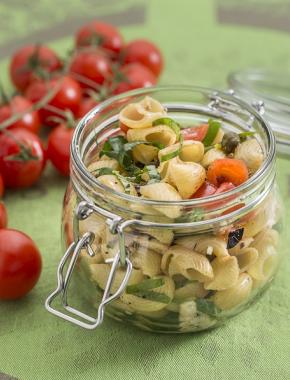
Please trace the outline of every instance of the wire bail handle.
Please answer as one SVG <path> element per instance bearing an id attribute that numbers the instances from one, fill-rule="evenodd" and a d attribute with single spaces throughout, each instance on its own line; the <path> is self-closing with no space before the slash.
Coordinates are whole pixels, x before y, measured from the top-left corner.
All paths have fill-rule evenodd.
<path id="1" fill-rule="evenodd" d="M 78 258 L 82 249 L 85 249 L 88 255 L 92 257 L 95 255 L 91 245 L 95 237 L 92 232 L 87 232 L 80 238 L 76 241 L 72 242 L 63 256 L 59 264 L 57 271 L 57 287 L 48 297 L 45 302 L 46 309 L 51 313 L 65 320 L 84 328 L 92 330 L 99 326 L 103 322 L 104 316 L 105 306 L 109 303 L 118 298 L 126 288 L 132 269 L 132 264 L 127 255 L 125 245 L 124 229 L 127 223 L 123 222 L 122 218 L 108 212 L 97 206 L 85 201 L 81 201 L 76 207 L 74 215 L 74 229 L 77 229 L 76 237 L 79 235 L 77 226 L 79 221 L 88 218 L 94 212 L 106 218 L 106 223 L 109 227 L 111 233 L 119 235 L 119 250 L 114 258 L 108 259 L 105 261 L 112 264 L 105 289 L 100 303 L 98 309 L 97 318 L 91 317 L 68 305 L 67 298 L 67 292 L 69 283 Z M 119 287 L 115 293 L 110 295 L 114 277 L 119 265 L 121 265 L 126 268 L 124 277 Z M 68 313 L 63 312 L 52 307 L 52 302 L 59 296 L 61 296 L 62 306 Z M 64 270 L 67 263 L 68 263 L 66 273 Z"/>

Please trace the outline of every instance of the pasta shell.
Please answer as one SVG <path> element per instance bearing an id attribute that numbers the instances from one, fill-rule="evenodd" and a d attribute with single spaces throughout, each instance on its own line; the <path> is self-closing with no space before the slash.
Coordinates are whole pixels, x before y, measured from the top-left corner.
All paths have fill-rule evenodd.
<path id="1" fill-rule="evenodd" d="M 258 258 L 253 265 L 249 267 L 248 272 L 255 280 L 262 281 L 266 281 L 270 280 L 273 276 L 276 270 L 279 263 L 279 256 L 274 246 L 272 245 L 264 245 L 263 250 L 259 250 L 259 254 Z"/>
<path id="2" fill-rule="evenodd" d="M 189 332 L 203 330 L 208 328 L 216 324 L 216 321 L 207 315 L 205 314 L 200 315 L 197 313 L 197 309 L 195 301 L 191 301 L 183 302 L 179 308 L 179 324 L 181 332 Z"/>
<path id="3" fill-rule="evenodd" d="M 137 235 L 131 234 L 126 236 L 126 246 L 130 247 L 132 251 L 138 250 L 140 246 L 141 247 L 147 249 L 149 249 L 157 253 L 162 254 L 167 250 L 168 246 L 168 244 L 161 243 L 161 242 L 147 235 Z"/>
<path id="4" fill-rule="evenodd" d="M 125 125 L 130 128 L 146 128 L 151 126 L 153 121 L 164 116 L 166 112 L 163 106 L 156 100 L 150 97 L 145 97 L 143 100 L 137 103 L 132 103 L 128 105 L 120 112 L 119 119 Z"/>
<path id="5" fill-rule="evenodd" d="M 91 279 L 98 284 L 100 288 L 104 290 L 106 286 L 109 275 L 111 269 L 111 265 L 107 264 L 91 264 L 90 267 Z M 111 293 L 116 292 L 119 288 L 124 278 L 125 274 L 125 269 L 119 268 L 116 272 L 113 283 L 111 289 Z M 144 277 L 141 270 L 136 269 L 132 269 L 132 271 L 128 281 L 128 285 L 138 284 L 144 280 Z"/>
<path id="6" fill-rule="evenodd" d="M 180 153 L 179 152 L 179 157 L 182 161 L 191 162 L 199 162 L 203 158 L 204 152 L 204 146 L 201 142 L 197 141 L 184 141 L 182 146 L 181 149 L 180 148 L 180 143 L 177 143 L 160 150 L 158 154 L 159 161 L 161 161 L 162 157 L 163 157 L 178 150 L 180 149 Z"/>
<path id="7" fill-rule="evenodd" d="M 153 127 L 138 129 L 129 129 L 127 133 L 127 138 L 129 142 L 136 141 L 157 142 L 166 146 L 173 145 L 176 141 L 177 137 L 175 132 L 169 127 L 165 125 L 159 125 Z"/>
<path id="8" fill-rule="evenodd" d="M 239 267 L 241 272 L 247 271 L 256 261 L 258 258 L 258 253 L 257 249 L 249 247 L 248 248 L 244 248 L 237 252 L 235 256 L 237 258 Z"/>
<path id="9" fill-rule="evenodd" d="M 140 162 L 146 165 L 150 164 L 150 163 L 156 159 L 157 159 L 158 153 L 158 148 L 150 145 L 141 144 L 133 148 L 133 156 L 135 161 Z"/>
<path id="10" fill-rule="evenodd" d="M 130 257 L 132 263 L 134 268 L 141 269 L 144 274 L 150 277 L 156 276 L 157 275 L 161 273 L 161 256 L 155 252 L 141 248 L 136 251 L 131 252 Z"/>
<path id="11" fill-rule="evenodd" d="M 120 182 L 115 175 L 103 175 L 98 177 L 98 181 L 100 182 L 104 185 L 118 192 L 124 193 L 124 188 Z"/>
<path id="12" fill-rule="evenodd" d="M 172 230 L 167 229 L 153 228 L 143 228 L 139 231 L 145 233 L 153 237 L 160 242 L 164 244 L 169 245 L 171 244 L 174 238 L 174 234 Z"/>
<path id="13" fill-rule="evenodd" d="M 252 237 L 241 240 L 234 248 L 229 249 L 229 253 L 232 255 L 237 255 L 238 253 L 241 249 L 249 247 L 250 245 L 254 240 Z"/>
<path id="14" fill-rule="evenodd" d="M 179 245 L 186 248 L 190 250 L 195 250 L 195 248 L 198 242 L 201 238 L 201 236 L 195 235 L 191 235 L 193 236 L 188 236 L 180 237 L 175 240 L 175 244 Z"/>
<path id="15" fill-rule="evenodd" d="M 225 290 L 217 291 L 213 297 L 213 301 L 220 309 L 224 310 L 228 310 L 233 308 L 241 304 L 246 301 L 249 297 L 251 293 L 253 282 L 251 277 L 246 273 L 241 273 L 235 285 Z"/>
<path id="16" fill-rule="evenodd" d="M 244 231 L 243 236 L 245 238 L 253 237 L 259 233 L 259 232 L 267 227 L 269 216 L 268 210 L 264 206 L 254 217 L 245 224 L 243 224 Z"/>
<path id="17" fill-rule="evenodd" d="M 243 160 L 248 168 L 252 173 L 256 172 L 262 164 L 264 160 L 264 154 L 261 146 L 257 140 L 252 138 L 245 141 L 239 144 L 236 149 L 234 153 L 234 157 L 237 159 Z"/>
<path id="18" fill-rule="evenodd" d="M 178 192 L 170 185 L 166 183 L 154 183 L 140 187 L 140 192 L 145 198 L 152 199 L 160 201 L 164 200 L 169 201 L 178 201 L 182 200 L 182 199 Z M 181 211 L 179 206 L 166 206 L 162 207 L 162 206 L 158 207 L 154 206 L 154 208 L 170 218 L 176 218 L 180 216 Z"/>
<path id="19" fill-rule="evenodd" d="M 132 294 L 128 294 L 124 293 L 120 298 L 124 303 L 129 305 L 133 310 L 142 314 L 145 313 L 155 312 L 166 308 L 167 304 L 159 302 L 153 301 L 139 297 Z M 155 278 L 160 278 L 164 279 L 164 284 L 158 288 L 154 288 L 154 292 L 164 294 L 172 301 L 174 294 L 175 287 L 174 283 L 172 279 L 166 276 L 159 276 Z"/>
<path id="20" fill-rule="evenodd" d="M 215 160 L 220 159 L 225 157 L 225 155 L 223 151 L 219 149 L 214 148 L 209 150 L 208 150 L 204 155 L 201 163 L 203 167 L 208 168 Z"/>
<path id="21" fill-rule="evenodd" d="M 205 255 L 212 255 L 212 254 L 218 257 L 222 257 L 230 255 L 229 254 L 227 248 L 227 244 L 223 239 L 216 237 L 209 236 L 203 238 L 198 241 L 195 247 L 196 251 Z"/>
<path id="22" fill-rule="evenodd" d="M 174 299 L 179 301 L 184 300 L 190 298 L 202 298 L 206 296 L 208 292 L 208 291 L 204 289 L 203 284 L 197 281 L 192 282 L 188 283 L 182 287 L 178 288 L 175 292 Z"/>
<path id="23" fill-rule="evenodd" d="M 170 277 L 180 274 L 186 278 L 190 280 L 196 280 L 202 282 L 213 278 L 213 271 L 211 265 L 209 261 L 205 256 L 193 251 L 191 251 L 183 247 L 175 245 L 175 246 L 170 247 L 168 251 L 173 254 L 169 262 L 168 269 L 168 273 Z"/>
<path id="24" fill-rule="evenodd" d="M 278 247 L 280 238 L 279 235 L 278 231 L 275 230 L 270 228 L 266 228 L 266 229 L 259 232 L 255 237 L 255 238 L 251 244 L 251 247 L 253 247 L 261 251 L 263 250 L 265 246 L 269 245 L 273 245 L 276 249 Z"/>
<path id="25" fill-rule="evenodd" d="M 101 160 L 99 160 L 92 163 L 88 166 L 88 171 L 92 172 L 91 173 L 95 172 L 99 169 L 104 168 L 110 168 L 113 170 L 118 170 L 119 166 L 118 161 L 114 159 L 105 160 L 103 159 Z"/>
<path id="26" fill-rule="evenodd" d="M 170 160 L 169 166 L 167 172 L 167 182 L 176 187 L 179 193 L 183 199 L 187 199 L 198 190 L 198 189 L 204 182 L 206 177 L 206 173 L 204 168 L 200 164 L 191 162 L 183 162 L 178 158 Z"/>
<path id="27" fill-rule="evenodd" d="M 236 257 L 232 256 L 227 256 L 225 257 L 218 257 L 211 262 L 213 271 L 213 278 L 211 281 L 207 281 L 204 285 L 205 289 L 212 290 L 224 290 L 231 287 L 235 285 L 238 279 L 239 273 L 239 268 L 238 263 Z"/>

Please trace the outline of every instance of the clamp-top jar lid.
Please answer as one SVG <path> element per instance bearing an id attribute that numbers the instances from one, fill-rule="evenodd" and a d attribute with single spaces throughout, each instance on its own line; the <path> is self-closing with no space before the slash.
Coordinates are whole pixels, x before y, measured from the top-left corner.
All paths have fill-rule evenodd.
<path id="1" fill-rule="evenodd" d="M 285 72 L 267 69 L 248 69 L 231 73 L 228 77 L 228 83 L 242 99 L 250 103 L 254 101 L 263 101 L 265 104 L 265 112 L 264 117 L 269 123 L 274 132 L 277 143 L 278 152 L 290 155 L 290 72 Z"/>

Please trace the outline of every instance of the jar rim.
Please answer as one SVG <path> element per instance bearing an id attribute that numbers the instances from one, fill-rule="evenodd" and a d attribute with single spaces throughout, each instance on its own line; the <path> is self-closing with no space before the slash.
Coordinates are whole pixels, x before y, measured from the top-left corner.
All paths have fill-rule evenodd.
<path id="1" fill-rule="evenodd" d="M 215 89 L 198 86 L 182 85 L 165 85 L 161 86 L 150 87 L 129 91 L 112 97 L 100 103 L 79 121 L 74 133 L 71 145 L 71 167 L 75 168 L 82 179 L 86 181 L 91 188 L 99 188 L 121 200 L 151 206 L 197 206 L 199 207 L 207 203 L 216 201 L 236 195 L 242 191 L 246 191 L 252 187 L 258 180 L 266 174 L 274 161 L 276 152 L 275 137 L 272 130 L 267 122 L 256 109 L 241 99 L 233 96 L 232 94 L 221 91 Z M 201 198 L 193 199 L 187 199 L 178 201 L 154 200 L 142 198 L 119 192 L 114 190 L 98 181 L 87 169 L 81 156 L 80 145 L 81 136 L 84 129 L 96 116 L 99 113 L 116 101 L 121 101 L 127 97 L 145 95 L 150 95 L 154 96 L 154 92 L 160 91 L 190 91 L 196 93 L 202 93 L 208 95 L 214 95 L 228 100 L 244 109 L 258 121 L 266 134 L 268 141 L 268 149 L 265 160 L 257 172 L 244 183 L 226 192 Z"/>

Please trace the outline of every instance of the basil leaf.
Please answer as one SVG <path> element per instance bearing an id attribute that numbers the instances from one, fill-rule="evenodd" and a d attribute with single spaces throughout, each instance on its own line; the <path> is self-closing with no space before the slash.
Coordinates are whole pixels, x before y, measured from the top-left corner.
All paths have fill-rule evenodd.
<path id="1" fill-rule="evenodd" d="M 135 295 L 135 296 L 152 301 L 167 304 L 171 302 L 171 299 L 166 295 L 162 293 L 158 293 L 153 291 L 140 291 L 133 294 Z"/>
<path id="2" fill-rule="evenodd" d="M 95 171 L 95 176 L 98 177 L 104 175 L 108 175 L 113 174 L 113 170 L 112 168 L 104 167 L 102 168 L 100 168 Z"/>
<path id="3" fill-rule="evenodd" d="M 168 154 L 162 156 L 160 160 L 160 162 L 164 162 L 169 160 L 179 155 L 180 151 L 180 148 L 176 150 L 176 151 L 168 153 Z"/>
<path id="4" fill-rule="evenodd" d="M 126 193 L 130 193 L 132 184 L 132 182 L 130 182 L 135 180 L 135 177 L 126 177 L 122 175 L 117 171 L 113 171 L 112 173 L 114 174 L 121 183 L 124 188 L 125 192 Z"/>
<path id="5" fill-rule="evenodd" d="M 162 278 L 159 278 L 155 279 L 149 279 L 137 284 L 132 285 L 128 285 L 126 289 L 126 293 L 131 294 L 133 294 L 137 292 L 150 290 L 156 288 L 160 287 L 164 285 L 164 279 Z"/>
<path id="6" fill-rule="evenodd" d="M 205 147 L 212 145 L 212 144 L 218 133 L 220 128 L 221 128 L 221 123 L 218 121 L 211 119 L 209 119 L 208 124 L 209 126 L 206 135 L 202 141 Z"/>
<path id="7" fill-rule="evenodd" d="M 255 132 L 247 131 L 249 132 L 243 132 L 239 134 L 240 141 L 242 142 L 246 141 L 247 137 L 251 137 L 255 135 Z"/>
<path id="8" fill-rule="evenodd" d="M 206 299 L 202 299 L 200 298 L 196 300 L 196 304 L 197 308 L 198 311 L 211 316 L 215 316 L 219 314 L 221 311 L 213 302 Z"/>
<path id="9" fill-rule="evenodd" d="M 181 133 L 180 130 L 180 125 L 172 119 L 167 117 L 163 117 L 165 118 L 160 118 L 154 121 L 153 121 L 152 125 L 155 126 L 161 125 L 165 125 L 171 128 L 175 133 L 177 137 L 177 141 L 179 141 Z"/>
<path id="10" fill-rule="evenodd" d="M 156 182 L 160 182 L 161 180 L 160 173 L 159 173 L 154 165 L 147 165 L 146 167 L 148 175 L 149 175 L 150 181 L 149 179 L 148 184 L 154 183 Z"/>
<path id="11" fill-rule="evenodd" d="M 175 219 L 176 222 L 178 223 L 195 222 L 202 221 L 204 218 L 205 214 L 205 210 L 201 208 L 197 209 L 195 209 L 191 212 L 187 214 L 181 216 Z"/>
<path id="12" fill-rule="evenodd" d="M 164 144 L 158 142 L 154 142 L 138 141 L 135 141 L 131 142 L 124 144 L 124 150 L 127 152 L 131 150 L 135 147 L 142 144 L 146 145 L 150 145 L 159 148 L 157 149 L 162 149 L 164 148 Z"/>

